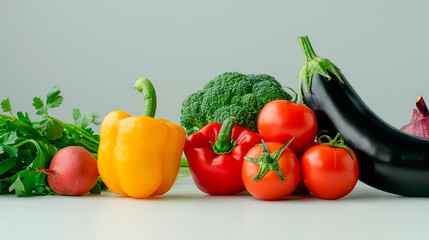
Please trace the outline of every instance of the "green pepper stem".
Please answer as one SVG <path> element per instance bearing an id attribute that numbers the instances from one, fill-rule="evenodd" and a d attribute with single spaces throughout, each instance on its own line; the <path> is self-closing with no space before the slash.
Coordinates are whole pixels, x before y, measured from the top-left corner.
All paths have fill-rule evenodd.
<path id="1" fill-rule="evenodd" d="M 153 85 L 148 79 L 144 78 L 139 78 L 135 83 L 133 87 L 141 93 L 142 93 L 145 101 L 143 116 L 145 116 L 154 117 L 155 115 L 157 103 L 156 98 L 156 93 Z"/>
<path id="2" fill-rule="evenodd" d="M 232 117 L 228 117 L 222 124 L 220 131 L 218 135 L 218 140 L 214 143 L 212 143 L 212 146 L 215 153 L 220 155 L 229 153 L 236 147 L 237 143 L 231 138 L 232 136 L 232 132 L 234 125 L 234 121 Z"/>

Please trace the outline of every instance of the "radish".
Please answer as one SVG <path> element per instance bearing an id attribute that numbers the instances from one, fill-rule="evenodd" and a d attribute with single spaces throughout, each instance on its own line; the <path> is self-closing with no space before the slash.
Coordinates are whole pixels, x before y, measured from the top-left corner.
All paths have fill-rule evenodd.
<path id="1" fill-rule="evenodd" d="M 38 169 L 37 172 L 42 172 L 47 174 L 47 181 L 50 188 L 58 194 L 65 195 L 81 195 L 90 191 L 95 185 L 99 175 L 97 167 L 97 161 L 91 153 L 82 147 L 74 146 L 69 146 L 58 151 L 54 156 L 51 161 L 49 169 Z"/>

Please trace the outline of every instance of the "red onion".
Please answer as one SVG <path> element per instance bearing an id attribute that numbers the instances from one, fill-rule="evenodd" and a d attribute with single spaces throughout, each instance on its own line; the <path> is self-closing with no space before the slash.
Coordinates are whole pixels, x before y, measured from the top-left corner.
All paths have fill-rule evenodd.
<path id="1" fill-rule="evenodd" d="M 410 134 L 420 137 L 425 138 L 429 138 L 429 114 L 428 109 L 422 96 L 419 94 L 417 97 L 416 102 L 417 110 L 413 108 L 413 113 L 412 118 L 410 123 L 402 127 L 401 130 Z"/>

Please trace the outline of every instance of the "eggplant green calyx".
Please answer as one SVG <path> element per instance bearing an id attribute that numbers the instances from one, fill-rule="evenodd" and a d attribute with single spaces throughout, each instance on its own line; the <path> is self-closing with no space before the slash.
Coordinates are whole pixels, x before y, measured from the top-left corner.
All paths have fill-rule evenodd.
<path id="1" fill-rule="evenodd" d="M 215 153 L 220 155 L 223 154 L 227 154 L 231 152 L 237 145 L 237 142 L 232 139 L 232 131 L 236 120 L 232 117 L 227 117 L 222 124 L 220 131 L 218 135 L 218 139 L 215 143 L 211 143 L 212 146 Z"/>
<path id="2" fill-rule="evenodd" d="M 279 159 L 283 152 L 290 144 L 292 142 L 294 138 L 292 138 L 292 139 L 280 148 L 280 149 L 273 153 L 270 153 L 266 144 L 262 139 L 262 144 L 263 150 L 261 154 L 261 157 L 258 158 L 244 157 L 245 160 L 258 164 L 260 167 L 259 172 L 251 179 L 255 182 L 256 182 L 263 178 L 267 172 L 271 170 L 275 172 L 279 177 L 282 183 L 284 183 L 285 179 L 284 175 L 281 170 L 279 164 Z"/>
<path id="3" fill-rule="evenodd" d="M 299 76 L 299 89 L 301 94 L 303 94 L 302 85 L 302 81 L 305 81 L 307 92 L 310 93 L 311 87 L 312 78 L 314 74 L 318 74 L 324 76 L 327 80 L 331 80 L 331 76 L 330 73 L 334 74 L 338 79 L 342 83 L 344 83 L 340 75 L 340 71 L 338 67 L 333 64 L 330 60 L 323 58 L 317 56 L 314 51 L 307 36 L 299 36 L 298 39 L 302 48 L 305 58 L 306 62 L 304 66 L 300 71 Z"/>
<path id="4" fill-rule="evenodd" d="M 341 136 L 340 133 L 337 133 L 333 140 L 329 135 L 322 135 L 318 136 L 318 142 L 323 145 L 331 147 L 340 148 L 342 148 L 347 151 L 354 161 L 355 158 L 351 150 L 347 145 L 346 147 L 344 140 Z M 320 134 L 328 131 L 321 131 L 319 134 Z"/>
<path id="5" fill-rule="evenodd" d="M 143 116 L 145 116 L 154 117 L 155 115 L 157 103 L 156 97 L 156 93 L 153 85 L 148 79 L 144 78 L 140 78 L 134 83 L 134 88 L 144 95 L 143 96 L 145 103 L 144 107 Z"/>

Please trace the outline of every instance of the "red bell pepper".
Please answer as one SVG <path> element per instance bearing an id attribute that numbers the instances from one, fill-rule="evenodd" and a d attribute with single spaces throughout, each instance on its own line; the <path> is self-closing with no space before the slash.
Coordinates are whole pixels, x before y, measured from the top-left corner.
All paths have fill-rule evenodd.
<path id="1" fill-rule="evenodd" d="M 188 161 L 190 171 L 196 185 L 202 192 L 213 195 L 222 195 L 235 194 L 245 190 L 241 177 L 241 173 L 244 157 L 248 151 L 257 144 L 261 143 L 261 138 L 258 134 L 240 126 L 234 126 L 233 119 L 229 118 L 224 121 L 222 125 L 218 123 L 211 123 L 207 125 L 199 131 L 189 136 L 186 141 L 184 151 Z"/>

